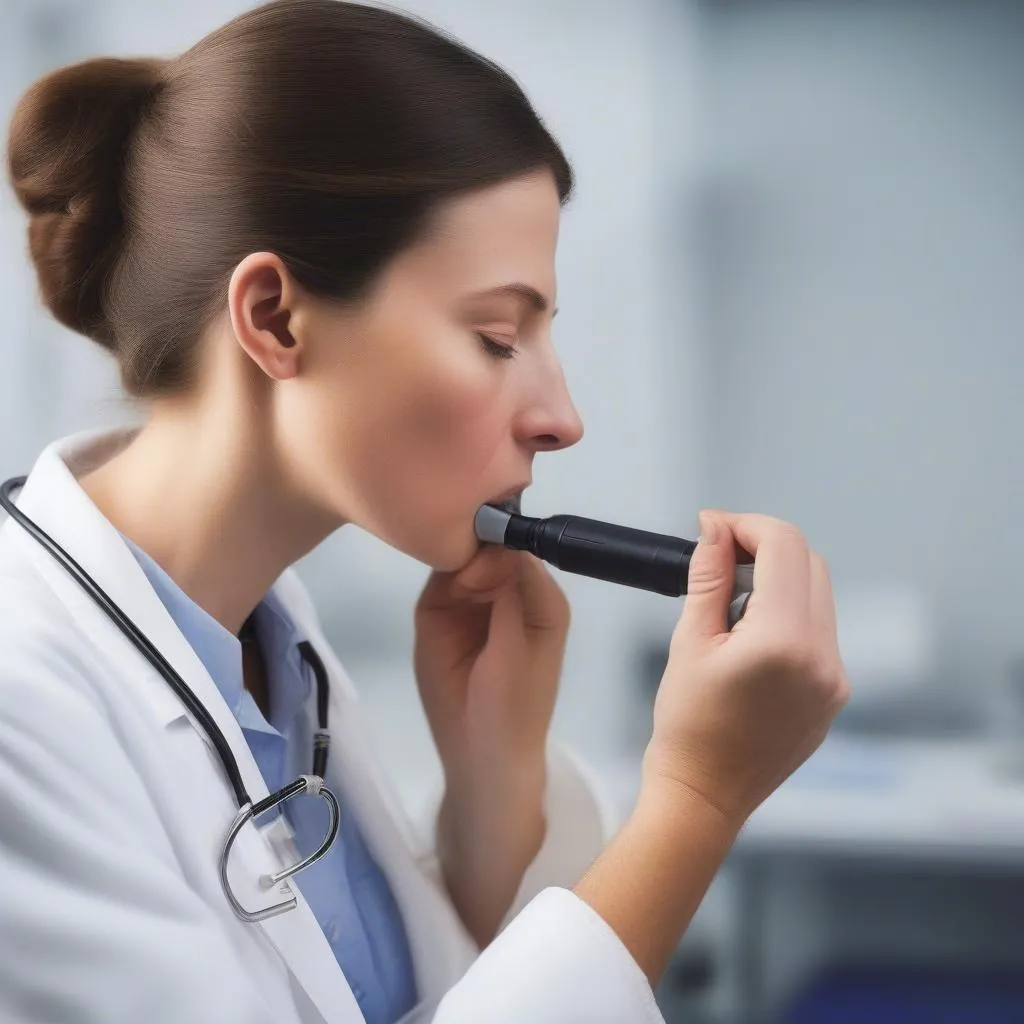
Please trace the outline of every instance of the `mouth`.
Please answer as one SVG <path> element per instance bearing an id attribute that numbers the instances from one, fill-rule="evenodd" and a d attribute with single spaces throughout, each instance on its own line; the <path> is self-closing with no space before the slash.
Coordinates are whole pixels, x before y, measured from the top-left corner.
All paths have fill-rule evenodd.
<path id="1" fill-rule="evenodd" d="M 500 503 L 498 507 L 506 511 L 516 515 L 521 514 L 521 493 L 512 498 Z"/>
<path id="2" fill-rule="evenodd" d="M 507 491 L 495 499 L 486 503 L 491 506 L 513 514 L 521 514 L 522 493 L 526 485 L 517 488 L 511 492 Z"/>

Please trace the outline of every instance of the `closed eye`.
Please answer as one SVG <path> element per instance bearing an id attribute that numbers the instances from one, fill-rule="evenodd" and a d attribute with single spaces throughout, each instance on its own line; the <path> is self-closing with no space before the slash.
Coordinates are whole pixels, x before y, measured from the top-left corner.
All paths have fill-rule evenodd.
<path id="1" fill-rule="evenodd" d="M 487 354 L 496 359 L 511 359 L 515 358 L 517 351 L 515 346 L 504 342 L 500 342 L 488 335 L 481 332 L 477 332 L 477 336 Z"/>

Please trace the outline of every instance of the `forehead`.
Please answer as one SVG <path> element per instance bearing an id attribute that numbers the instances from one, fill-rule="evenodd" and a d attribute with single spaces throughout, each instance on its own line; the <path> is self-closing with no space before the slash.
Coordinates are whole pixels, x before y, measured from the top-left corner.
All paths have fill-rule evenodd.
<path id="1" fill-rule="evenodd" d="M 488 288 L 511 281 L 525 281 L 550 298 L 554 297 L 554 266 L 561 206 L 553 176 L 545 170 L 457 197 L 441 205 L 432 215 L 420 239 L 396 258 L 389 274 L 393 286 L 411 280 L 452 293 Z"/>

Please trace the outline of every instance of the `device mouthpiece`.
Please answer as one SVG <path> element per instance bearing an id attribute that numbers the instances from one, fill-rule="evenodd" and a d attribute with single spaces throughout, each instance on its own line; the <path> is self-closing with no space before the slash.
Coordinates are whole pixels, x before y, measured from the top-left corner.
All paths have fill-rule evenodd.
<path id="1" fill-rule="evenodd" d="M 475 516 L 475 531 L 478 539 L 485 543 L 504 545 L 507 527 L 511 519 L 511 513 L 497 507 L 489 505 L 482 505 Z"/>

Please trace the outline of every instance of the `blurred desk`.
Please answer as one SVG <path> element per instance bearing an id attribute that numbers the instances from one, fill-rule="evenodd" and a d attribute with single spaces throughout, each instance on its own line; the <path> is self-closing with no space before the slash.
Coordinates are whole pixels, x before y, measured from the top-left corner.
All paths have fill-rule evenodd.
<path id="1" fill-rule="evenodd" d="M 794 851 L 851 856 L 911 857 L 1019 866 L 1024 848 L 1024 740 L 1016 750 L 989 741 L 864 739 L 832 735 L 819 751 L 753 814 L 736 845 L 736 855 L 747 856 Z"/>
<path id="2" fill-rule="evenodd" d="M 765 898 L 773 865 L 798 859 L 884 863 L 887 867 L 969 869 L 1024 872 L 1024 742 L 1017 750 L 988 741 L 866 739 L 832 735 L 819 752 L 758 809 L 741 834 L 729 861 L 737 877 L 738 993 L 744 1019 L 763 1021 L 766 1007 L 763 971 Z"/>
<path id="3" fill-rule="evenodd" d="M 1019 867 L 1024 851 L 1024 737 L 1017 749 L 998 746 L 990 740 L 912 740 L 851 737 L 833 733 L 820 749 L 753 814 L 736 842 L 734 856 L 743 857 L 797 852 L 830 855 L 928 858 Z M 611 794 L 617 815 L 623 819 L 634 804 L 640 779 L 639 759 L 598 765 Z"/>

